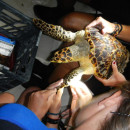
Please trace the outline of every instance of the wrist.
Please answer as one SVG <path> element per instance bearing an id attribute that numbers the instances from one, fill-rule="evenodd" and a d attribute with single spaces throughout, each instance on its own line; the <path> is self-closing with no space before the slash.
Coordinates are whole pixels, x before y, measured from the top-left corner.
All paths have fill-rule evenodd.
<path id="1" fill-rule="evenodd" d="M 115 37 L 118 35 L 119 35 L 123 28 L 121 24 L 116 23 L 112 23 L 112 29 L 113 27 L 112 31 L 113 30 L 110 34 Z"/>
<path id="2" fill-rule="evenodd" d="M 55 119 L 57 118 L 48 117 L 47 115 L 46 122 L 46 126 L 50 128 L 57 128 L 60 120 L 59 118 Z"/>
<path id="3" fill-rule="evenodd" d="M 46 116 L 52 119 L 59 119 L 59 115 L 54 116 L 56 115 L 48 115 Z"/>
<path id="4" fill-rule="evenodd" d="M 48 128 L 58 128 L 58 124 L 52 124 L 47 122 L 46 125 Z"/>
<path id="5" fill-rule="evenodd" d="M 111 30 L 110 34 L 112 34 L 115 30 L 116 27 L 115 23 L 111 23 Z"/>
<path id="6" fill-rule="evenodd" d="M 47 117 L 48 117 L 52 119 L 59 119 L 59 117 L 60 113 L 54 113 L 49 112 L 47 113 Z"/>

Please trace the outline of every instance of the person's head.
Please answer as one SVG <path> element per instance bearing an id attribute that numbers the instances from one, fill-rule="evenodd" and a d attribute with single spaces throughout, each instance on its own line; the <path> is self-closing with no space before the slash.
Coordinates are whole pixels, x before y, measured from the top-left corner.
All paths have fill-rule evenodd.
<path id="1" fill-rule="evenodd" d="M 75 121 L 76 130 L 84 130 L 88 129 L 95 130 L 118 130 L 120 129 L 125 130 L 129 130 L 130 128 L 130 82 L 125 82 L 125 83 L 121 85 L 120 90 L 117 91 L 111 94 L 104 94 L 98 97 L 87 106 L 82 109 L 77 116 L 77 117 Z"/>

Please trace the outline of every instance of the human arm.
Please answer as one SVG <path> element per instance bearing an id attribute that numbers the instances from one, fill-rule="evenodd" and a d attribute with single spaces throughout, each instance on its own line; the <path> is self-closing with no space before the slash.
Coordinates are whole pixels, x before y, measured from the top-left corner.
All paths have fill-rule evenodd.
<path id="1" fill-rule="evenodd" d="M 124 76 L 124 75 L 119 72 L 115 61 L 113 61 L 112 66 L 113 72 L 112 76 L 108 79 L 103 79 L 96 76 L 95 75 L 96 79 L 97 79 L 105 85 L 103 86 L 109 86 L 113 87 L 117 86 L 121 83 L 126 81 L 125 77 Z"/>
<path id="2" fill-rule="evenodd" d="M 115 29 L 115 24 L 108 21 L 101 17 L 98 17 L 88 25 L 85 27 L 89 27 L 87 28 L 92 27 L 96 27 L 100 29 L 102 34 L 108 33 L 112 33 Z M 127 42 L 130 42 L 130 35 L 129 37 L 130 31 L 130 26 L 128 25 L 122 25 L 122 30 L 117 36 L 118 38 L 123 40 Z"/>

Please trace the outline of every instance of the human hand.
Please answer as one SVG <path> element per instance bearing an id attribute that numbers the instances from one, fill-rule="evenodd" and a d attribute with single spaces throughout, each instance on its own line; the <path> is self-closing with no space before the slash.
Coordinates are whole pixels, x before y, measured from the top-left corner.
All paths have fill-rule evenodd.
<path id="1" fill-rule="evenodd" d="M 59 112 L 60 114 L 61 104 L 61 98 L 63 93 L 63 89 L 65 88 L 60 88 L 62 89 L 59 89 L 55 95 L 54 95 L 52 104 L 51 105 L 48 112 L 50 113 L 54 113 L 52 114 L 49 114 L 47 115 L 50 119 L 57 120 L 61 117 L 58 116 L 60 116 Z M 52 124 L 47 122 L 46 126 L 47 124 L 47 127 L 52 128 L 57 128 L 58 126 L 58 124 Z M 58 114 L 56 115 L 52 115 L 54 114 Z"/>
<path id="2" fill-rule="evenodd" d="M 64 89 L 62 88 L 58 90 L 53 99 L 53 102 L 50 107 L 49 110 L 50 113 L 59 113 L 60 112 L 61 104 L 61 99 L 63 92 Z M 52 89 L 56 88 L 62 84 L 63 83 L 63 79 L 59 80 L 56 82 L 48 86 L 47 89 Z"/>
<path id="3" fill-rule="evenodd" d="M 84 83 L 80 81 L 76 81 L 78 82 L 74 82 L 76 83 L 70 87 L 71 89 L 72 94 L 72 98 L 71 109 L 72 113 L 77 111 L 78 109 L 83 107 L 89 103 L 92 98 L 92 93 Z"/>
<path id="4" fill-rule="evenodd" d="M 58 90 L 53 99 L 53 101 L 49 109 L 49 112 L 52 113 L 59 113 L 60 112 L 61 104 L 61 99 L 63 92 L 64 89 L 62 88 Z M 63 79 L 58 80 L 57 82 L 53 83 L 46 88 L 48 89 L 52 89 L 56 88 L 62 84 L 63 83 Z M 54 117 L 56 117 L 55 115 Z"/>
<path id="5" fill-rule="evenodd" d="M 98 17 L 88 25 L 87 24 L 86 28 L 95 27 L 99 29 L 99 31 L 100 29 L 102 34 L 108 33 L 112 33 L 115 29 L 115 24 L 108 21 L 101 17 Z"/>
<path id="6" fill-rule="evenodd" d="M 62 89 L 59 89 L 53 98 L 53 101 L 49 109 L 50 114 L 51 113 L 55 113 L 55 114 L 60 112 L 61 106 L 61 99 L 63 92 L 64 88 L 60 88 Z M 47 115 L 50 117 L 54 119 L 54 118 L 58 118 L 59 116 L 58 114 L 57 117 L 52 115 Z"/>
<path id="7" fill-rule="evenodd" d="M 85 84 L 83 82 L 79 81 L 76 81 L 74 85 L 70 86 L 72 94 L 71 110 L 71 117 L 69 121 L 68 125 L 72 126 L 73 124 L 73 122 L 78 111 L 78 110 L 82 108 L 90 102 L 92 98 L 92 94 Z"/>
<path id="8" fill-rule="evenodd" d="M 61 98 L 63 93 L 63 89 L 65 88 L 60 88 L 62 89 L 59 89 L 55 95 L 54 95 L 52 104 L 50 105 L 48 113 L 49 112 L 50 113 L 57 114 L 58 114 L 58 115 L 54 115 L 50 114 L 47 115 L 48 117 L 55 120 L 59 119 L 59 115 L 58 112 L 59 114 L 61 107 Z M 61 85 L 62 82 L 63 84 L 63 79 L 60 80 L 52 84 L 48 87 L 46 88 L 49 89 L 53 89 Z M 52 124 L 47 122 L 47 124 L 46 122 L 47 127 L 52 128 L 57 128 L 57 124 Z"/>
<path id="9" fill-rule="evenodd" d="M 41 120 L 47 112 L 49 108 L 53 101 L 53 97 L 56 93 L 56 89 L 51 89 L 49 90 L 43 90 L 35 92 L 34 92 L 30 95 L 29 100 L 27 106 L 30 110 L 34 112 L 39 119 Z"/>
<path id="10" fill-rule="evenodd" d="M 120 85 L 119 84 L 127 80 L 125 79 L 124 75 L 119 72 L 115 61 L 113 61 L 112 66 L 113 72 L 112 76 L 108 79 L 103 79 L 96 76 L 94 77 L 104 84 L 104 86 L 109 86 L 114 87 L 115 85 L 115 87 Z"/>

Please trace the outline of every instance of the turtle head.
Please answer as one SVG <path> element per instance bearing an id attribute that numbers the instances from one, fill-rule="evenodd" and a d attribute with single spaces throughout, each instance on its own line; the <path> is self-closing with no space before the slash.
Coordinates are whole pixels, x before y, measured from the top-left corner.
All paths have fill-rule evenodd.
<path id="1" fill-rule="evenodd" d="M 54 56 L 51 60 L 51 62 L 60 63 L 67 63 L 72 61 L 72 54 L 69 48 L 70 47 L 65 47 L 67 48 L 64 48 L 54 53 Z"/>

